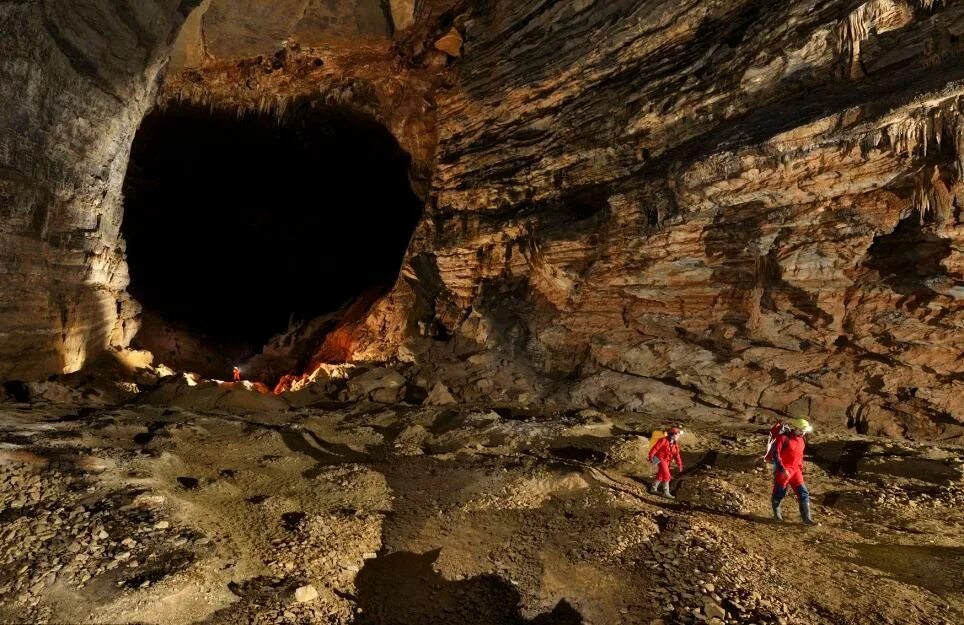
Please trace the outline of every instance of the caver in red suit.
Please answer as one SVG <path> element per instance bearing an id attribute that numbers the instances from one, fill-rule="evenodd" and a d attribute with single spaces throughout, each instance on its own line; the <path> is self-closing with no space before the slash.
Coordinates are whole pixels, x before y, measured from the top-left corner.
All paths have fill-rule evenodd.
<path id="1" fill-rule="evenodd" d="M 811 524 L 809 492 L 804 482 L 803 468 L 806 443 L 803 434 L 798 430 L 791 430 L 776 437 L 765 459 L 774 463 L 774 481 L 772 495 L 772 505 L 774 518 L 779 521 L 782 517 L 780 510 L 780 504 L 786 495 L 788 487 L 793 488 L 797 495 L 800 509 L 801 519 L 806 523 Z"/>
<path id="2" fill-rule="evenodd" d="M 649 451 L 648 459 L 656 465 L 657 473 L 657 478 L 651 489 L 652 492 L 657 492 L 662 486 L 662 491 L 665 496 L 672 498 L 669 489 L 669 484 L 672 479 L 671 470 L 671 463 L 675 462 L 681 471 L 683 467 L 678 441 L 681 430 L 677 428 L 671 428 L 666 435 L 658 440 Z"/>

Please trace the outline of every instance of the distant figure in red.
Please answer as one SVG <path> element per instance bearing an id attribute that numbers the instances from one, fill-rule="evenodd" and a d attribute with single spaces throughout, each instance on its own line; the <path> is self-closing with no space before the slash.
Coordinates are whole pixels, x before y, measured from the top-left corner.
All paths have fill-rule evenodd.
<path id="1" fill-rule="evenodd" d="M 809 492 L 804 482 L 803 472 L 805 441 L 805 435 L 812 431 L 810 424 L 804 419 L 792 419 L 778 431 L 771 444 L 765 459 L 774 464 L 774 479 L 772 495 L 772 508 L 773 516 L 776 521 L 783 521 L 780 505 L 786 495 L 788 488 L 793 488 L 797 495 L 801 519 L 804 524 L 812 525 Z"/>
<path id="2" fill-rule="evenodd" d="M 674 498 L 670 491 L 670 483 L 672 479 L 671 470 L 671 463 L 675 462 L 681 472 L 683 467 L 678 441 L 682 431 L 677 427 L 672 427 L 667 432 L 665 436 L 657 440 L 650 450 L 648 456 L 649 461 L 655 465 L 657 470 L 657 476 L 649 491 L 653 493 L 662 492 L 663 496 L 672 499 Z"/>
<path id="3" fill-rule="evenodd" d="M 233 379 L 236 383 L 241 381 L 241 371 L 239 367 L 235 366 L 233 369 Z"/>

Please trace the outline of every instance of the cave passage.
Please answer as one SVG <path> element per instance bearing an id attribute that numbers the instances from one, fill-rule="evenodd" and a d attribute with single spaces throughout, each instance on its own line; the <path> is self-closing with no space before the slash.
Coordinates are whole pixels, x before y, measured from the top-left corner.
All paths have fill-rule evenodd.
<path id="1" fill-rule="evenodd" d="M 291 320 L 306 320 L 337 309 L 363 293 L 392 285 L 421 212 L 421 202 L 411 189 L 408 177 L 410 159 L 386 128 L 363 114 L 302 101 L 289 106 L 284 116 L 215 111 L 193 106 L 170 107 L 153 112 L 143 121 L 134 142 L 124 190 L 126 200 L 123 227 L 131 279 L 130 291 L 148 313 L 236 355 L 257 352 L 270 337 L 287 329 Z"/>

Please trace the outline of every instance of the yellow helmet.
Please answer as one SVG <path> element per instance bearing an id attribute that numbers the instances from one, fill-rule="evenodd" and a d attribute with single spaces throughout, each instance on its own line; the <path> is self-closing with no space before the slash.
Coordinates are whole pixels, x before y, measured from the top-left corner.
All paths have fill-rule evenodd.
<path id="1" fill-rule="evenodd" d="M 808 434 L 812 432 L 812 427 L 808 421 L 802 418 L 800 419 L 791 419 L 786 423 L 793 429 L 802 431 L 804 434 Z"/>

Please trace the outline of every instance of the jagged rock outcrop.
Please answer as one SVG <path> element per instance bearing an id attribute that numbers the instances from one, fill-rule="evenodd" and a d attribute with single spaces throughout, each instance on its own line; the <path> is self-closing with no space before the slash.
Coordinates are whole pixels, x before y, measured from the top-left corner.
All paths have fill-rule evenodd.
<path id="1" fill-rule="evenodd" d="M 458 400 L 552 401 L 630 410 L 790 414 L 890 435 L 951 436 L 964 424 L 964 266 L 961 225 L 964 69 L 964 4 L 951 0 L 791 0 L 619 0 L 558 3 L 529 0 L 390 2 L 275 2 L 269 19 L 260 19 L 269 3 L 252 0 L 210 0 L 192 17 L 175 58 L 185 68 L 168 78 L 161 99 L 280 111 L 288 99 L 312 94 L 327 103 L 363 110 L 389 128 L 413 158 L 413 186 L 426 200 L 426 210 L 396 290 L 340 340 L 356 359 L 402 359 L 426 391 L 439 387 Z M 55 10 L 20 3 L 0 5 L 0 29 L 19 34 L 0 43 L 0 102 L 32 97 L 0 134 L 6 245 L 0 317 L 0 373 L 37 374 L 78 367 L 84 353 L 129 338 L 117 190 L 133 128 L 151 100 L 150 82 L 185 5 L 154 0 L 132 18 L 97 2 Z M 112 23 L 134 43 L 107 56 L 63 42 L 90 21 L 98 34 L 82 46 L 96 46 Z"/>

